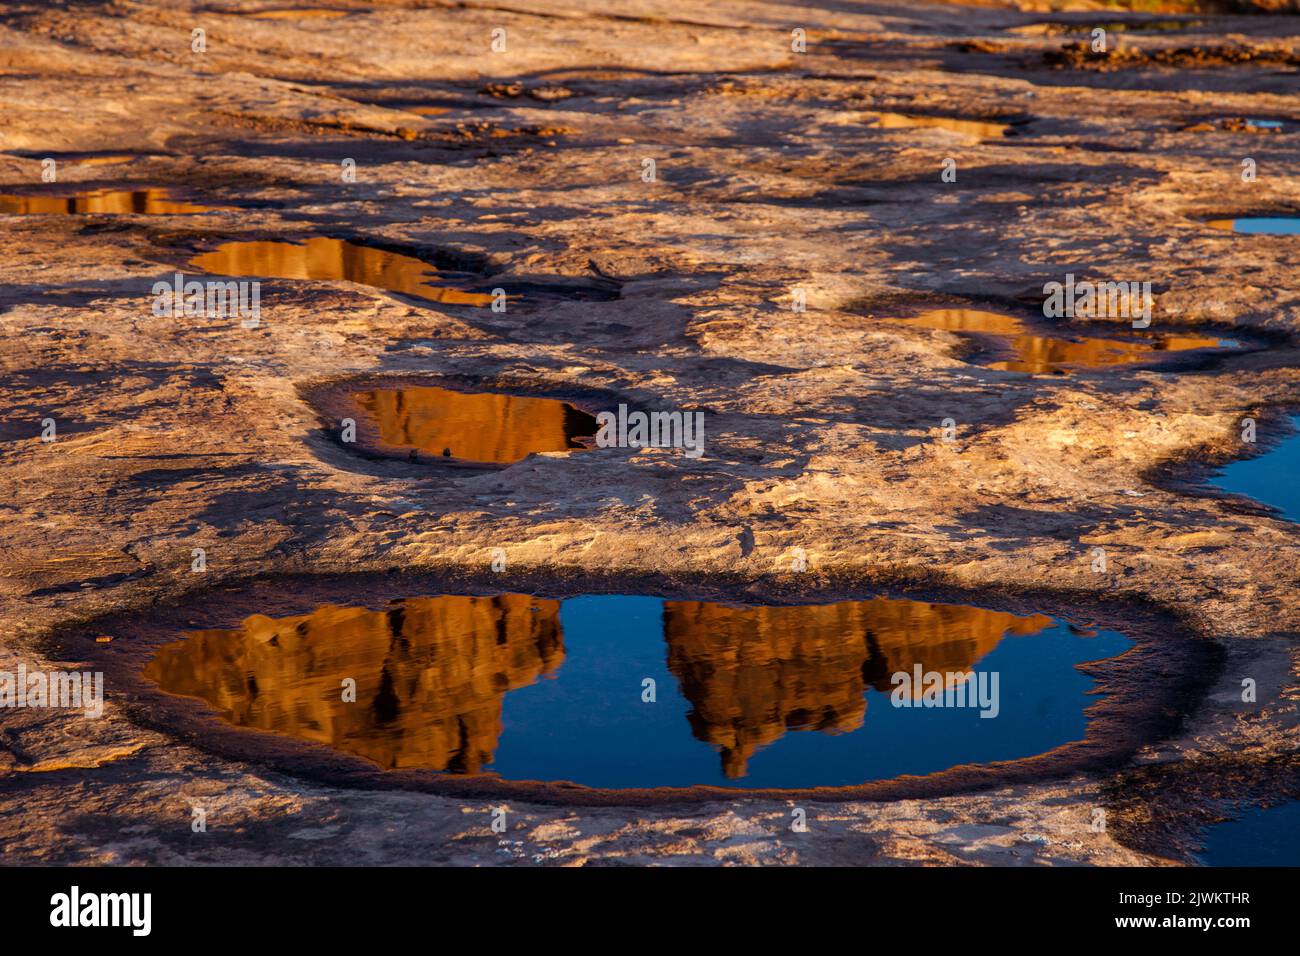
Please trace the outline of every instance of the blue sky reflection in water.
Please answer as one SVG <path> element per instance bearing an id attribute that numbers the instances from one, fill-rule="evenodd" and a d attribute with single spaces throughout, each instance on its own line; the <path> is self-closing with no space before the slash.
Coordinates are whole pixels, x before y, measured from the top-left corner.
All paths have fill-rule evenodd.
<path id="1" fill-rule="evenodd" d="M 326 606 L 306 615 L 277 619 L 255 615 L 239 629 L 202 631 L 162 647 L 144 674 L 170 692 L 205 699 L 234 724 L 293 736 L 366 757 L 383 767 L 497 773 L 509 779 L 561 780 L 612 788 L 672 786 L 794 787 L 833 786 L 942 770 L 956 765 L 1030 756 L 1084 737 L 1093 681 L 1074 665 L 1115 656 L 1131 645 L 1117 632 L 1082 633 L 1051 617 L 884 598 L 811 606 L 742 606 L 625 595 L 590 595 L 559 601 L 508 594 L 491 597 L 446 596 L 409 599 L 380 610 Z M 981 718 L 979 708 L 892 707 L 893 675 L 919 666 L 925 671 L 982 673 L 998 675 L 997 717 Z M 349 676 L 357 681 L 356 703 L 339 702 L 340 681 Z M 646 678 L 655 681 L 656 702 L 642 701 Z"/>
<path id="2" fill-rule="evenodd" d="M 1300 521 L 1300 415 L 1290 419 L 1292 432 L 1285 438 L 1269 447 L 1264 453 L 1232 462 L 1223 467 L 1211 483 L 1231 493 L 1244 495 L 1279 510 L 1281 516 L 1291 521 Z"/>
<path id="3" fill-rule="evenodd" d="M 1264 217 L 1246 217 L 1231 219 L 1211 220 L 1208 224 L 1214 227 L 1248 235 L 1300 235 L 1300 217 L 1266 216 Z"/>
<path id="4" fill-rule="evenodd" d="M 1207 866 L 1283 866 L 1292 867 L 1300 865 L 1300 802 L 1291 802 L 1271 807 L 1251 809 L 1240 815 L 1238 819 L 1208 827 L 1203 839 L 1204 848 L 1198 859 Z"/>

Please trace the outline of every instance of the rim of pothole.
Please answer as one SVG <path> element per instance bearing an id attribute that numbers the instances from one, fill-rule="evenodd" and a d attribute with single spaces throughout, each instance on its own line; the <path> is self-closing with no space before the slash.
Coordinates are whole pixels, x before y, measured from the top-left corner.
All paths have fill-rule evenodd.
<path id="1" fill-rule="evenodd" d="M 570 805 L 647 805 L 709 802 L 744 798 L 882 801 L 943 796 L 1055 779 L 1081 772 L 1104 774 L 1125 768 L 1139 748 L 1171 736 L 1195 710 L 1223 666 L 1222 648 L 1152 603 L 1136 597 L 1106 599 L 1062 592 L 1003 589 L 970 590 L 953 586 L 939 577 L 906 577 L 888 570 L 869 575 L 820 574 L 800 588 L 778 578 L 743 579 L 693 574 L 587 574 L 574 569 L 497 574 L 459 570 L 412 572 L 394 570 L 372 573 L 258 576 L 178 596 L 171 603 L 113 614 L 55 632 L 44 641 L 46 651 L 64 661 L 79 660 L 104 671 L 111 698 L 136 725 L 165 733 L 223 758 L 252 762 L 326 785 L 364 789 L 411 790 L 462 797 L 498 797 Z M 304 613 L 326 603 L 376 607 L 397 599 L 446 594 L 493 595 L 509 592 L 559 599 L 586 594 L 628 594 L 749 604 L 818 604 L 877 596 L 977 606 L 1003 611 L 1047 613 L 1077 625 L 1117 630 L 1133 644 L 1117 656 L 1078 666 L 1097 682 L 1092 693 L 1102 696 L 1084 710 L 1088 723 L 1083 737 L 1029 757 L 979 764 L 963 764 L 925 775 L 908 775 L 841 787 L 733 788 L 713 785 L 612 789 L 561 781 L 505 779 L 491 773 L 459 775 L 427 770 L 383 770 L 369 761 L 325 745 L 225 723 L 206 701 L 168 694 L 141 675 L 158 648 L 197 628 L 187 621 L 209 610 L 204 628 L 236 627 L 251 614 L 287 615 Z M 96 642 L 97 635 L 131 631 L 109 642 Z"/>

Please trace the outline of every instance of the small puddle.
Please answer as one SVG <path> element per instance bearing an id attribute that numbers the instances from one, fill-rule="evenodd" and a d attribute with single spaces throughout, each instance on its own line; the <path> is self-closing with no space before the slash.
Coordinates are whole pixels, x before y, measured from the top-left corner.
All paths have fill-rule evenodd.
<path id="1" fill-rule="evenodd" d="M 1245 234 L 1262 235 L 1300 235 L 1300 217 L 1269 216 L 1267 217 L 1246 217 L 1234 219 L 1221 219 L 1209 220 L 1207 224 L 1214 228 Z"/>
<path id="2" fill-rule="evenodd" d="M 713 785 L 792 788 L 848 785 L 1038 754 L 1086 735 L 1086 708 L 1097 700 L 1094 681 L 1075 665 L 1116 656 L 1131 646 L 1117 631 L 1083 632 L 1051 617 L 885 598 L 811 606 L 744 606 L 637 596 L 590 595 L 559 601 L 515 594 L 486 597 L 453 595 L 395 600 L 384 610 L 326 605 L 306 615 L 278 618 L 254 615 L 236 629 L 195 631 L 158 649 L 143 674 L 168 693 L 206 700 L 228 723 L 330 746 L 388 769 L 405 768 L 457 773 L 489 771 L 509 780 L 563 780 L 607 788 Z M 953 674 L 950 689 L 990 688 L 997 673 L 997 717 L 983 719 L 977 706 L 923 706 L 923 696 L 895 686 L 892 675 L 917 673 Z M 343 702 L 341 689 L 348 678 L 356 682 L 355 702 Z M 656 701 L 643 700 L 647 678 L 654 681 Z M 956 680 L 978 666 L 977 678 Z"/>
<path id="3" fill-rule="evenodd" d="M 1118 339 L 1080 335 L 1073 339 L 1030 334 L 1024 321 L 1011 315 L 971 309 L 940 309 L 905 318 L 891 318 L 887 321 L 930 329 L 996 336 L 1006 339 L 1016 358 L 984 363 L 990 368 L 1036 374 L 1066 374 L 1070 367 L 1095 368 L 1149 360 L 1163 352 L 1232 348 L 1240 345 L 1235 340 L 1192 334 L 1167 334 Z"/>
<path id="4" fill-rule="evenodd" d="M 589 447 L 579 439 L 595 437 L 599 426 L 594 417 L 568 403 L 554 399 L 496 393 L 470 393 L 430 386 L 378 389 L 354 393 L 353 398 L 373 421 L 381 451 L 409 455 L 412 451 L 464 464 L 512 464 L 534 453 L 579 450 Z"/>
<path id="5" fill-rule="evenodd" d="M 1009 124 L 988 121 L 959 119 L 949 117 L 916 115 L 886 112 L 872 112 L 864 116 L 878 128 L 885 129 L 925 128 L 938 128 L 980 139 L 996 138 L 1007 135 L 1010 128 Z"/>
<path id="6" fill-rule="evenodd" d="M 1108 32 L 1163 32 L 1187 30 L 1204 25 L 1206 21 L 1195 19 L 1162 19 L 1160 20 L 1142 20 L 1120 21 L 1098 24 Z M 1090 27 L 1081 31 L 1091 33 Z"/>
<path id="7" fill-rule="evenodd" d="M 1211 826 L 1206 831 L 1199 860 L 1203 865 L 1217 867 L 1233 866 L 1250 867 L 1300 867 L 1300 801 L 1266 808 L 1257 808 L 1244 813 L 1239 819 Z"/>
<path id="8" fill-rule="evenodd" d="M 221 207 L 194 204 L 176 199 L 169 189 L 121 190 L 97 189 L 64 197 L 40 195 L 32 196 L 0 195 L 0 214 L 37 215 L 123 214 L 180 215 L 204 213 L 216 210 Z"/>
<path id="9" fill-rule="evenodd" d="M 254 11 L 219 11 L 224 13 L 233 14 L 255 19 L 283 20 L 302 19 L 326 19 L 346 17 L 354 11 L 345 9 L 325 8 L 270 8 Z"/>
<path id="10" fill-rule="evenodd" d="M 1183 132 L 1213 132 L 1220 131 L 1236 133 L 1267 134 L 1278 134 L 1284 131 L 1285 123 L 1279 120 L 1236 116 L 1218 118 L 1192 122 L 1183 128 Z"/>
<path id="11" fill-rule="evenodd" d="M 88 154 L 62 157 L 64 161 L 72 165 L 85 166 L 116 165 L 127 163 L 139 158 L 145 154 L 124 153 L 126 154 Z"/>
<path id="12" fill-rule="evenodd" d="M 1278 509 L 1284 519 L 1300 522 L 1300 485 L 1296 484 L 1300 472 L 1300 415 L 1291 418 L 1291 425 L 1297 431 L 1262 454 L 1254 457 L 1234 461 L 1222 467 L 1220 474 L 1211 481 L 1214 486 L 1231 493 L 1243 495 Z"/>
<path id="13" fill-rule="evenodd" d="M 215 250 L 197 255 L 190 262 L 191 266 L 212 274 L 287 279 L 344 280 L 445 304 L 488 306 L 494 301 L 491 294 L 463 291 L 434 284 L 439 272 L 435 267 L 417 258 L 327 237 L 314 237 L 303 242 L 273 241 L 234 241 L 221 244 Z"/>
<path id="14" fill-rule="evenodd" d="M 1203 26 L 1206 21 L 1192 18 L 1168 18 L 1164 19 L 1113 21 L 1109 22 L 1063 21 L 1045 21 L 1009 29 L 1008 32 L 1031 36 L 1036 35 L 1058 36 L 1068 34 L 1091 34 L 1092 30 L 1100 28 L 1109 33 L 1126 33 L 1163 32 L 1184 31 Z"/>

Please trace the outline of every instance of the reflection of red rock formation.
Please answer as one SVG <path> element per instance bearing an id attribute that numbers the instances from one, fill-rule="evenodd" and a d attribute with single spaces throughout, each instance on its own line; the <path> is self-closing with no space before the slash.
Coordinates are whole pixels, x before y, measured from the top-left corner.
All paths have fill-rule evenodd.
<path id="1" fill-rule="evenodd" d="M 163 189 L 144 189 L 140 190 L 93 190 L 66 197 L 50 196 L 0 196 L 0 214 L 139 214 L 162 215 L 203 213 L 216 207 L 192 204 L 172 199 L 170 193 Z"/>
<path id="2" fill-rule="evenodd" d="M 164 646 L 143 673 L 167 692 L 206 699 L 236 725 L 274 731 L 367 757 L 385 769 L 410 767 L 476 772 L 492 760 L 501 730 L 502 699 L 509 690 L 529 684 L 558 667 L 564 658 L 558 603 L 516 594 L 491 597 L 447 596 L 407 600 L 387 611 L 325 606 L 308 615 L 276 619 L 258 615 L 248 618 L 239 630 L 194 631 L 186 640 Z M 356 680 L 356 703 L 342 701 L 344 678 Z"/>
<path id="3" fill-rule="evenodd" d="M 1072 365 L 1091 368 L 1149 360 L 1157 351 L 1174 351 L 1215 347 L 1217 339 L 1193 336 L 1170 337 L 1163 339 L 1120 340 L 1103 338 L 1072 340 L 1026 335 L 1020 335 L 1011 342 L 1018 359 L 991 363 L 989 367 L 1035 374 L 1047 374 L 1063 366 Z"/>
<path id="4" fill-rule="evenodd" d="M 664 614 L 669 666 L 694 709 L 688 715 L 695 737 L 721 748 L 724 773 L 730 778 L 744 777 L 749 757 L 790 730 L 852 731 L 862 725 L 866 711 L 865 687 L 888 691 L 890 674 L 921 664 L 925 670 L 968 670 L 1008 633 L 1032 635 L 1050 624 L 1052 619 L 1039 615 L 1024 617 L 982 609 L 878 598 L 866 601 L 814 606 L 770 607 L 737 607 L 697 602 L 666 602 Z"/>
<path id="5" fill-rule="evenodd" d="M 1004 137 L 1009 129 L 1009 125 L 992 121 L 983 121 L 940 116 L 925 116 L 884 112 L 880 113 L 867 114 L 867 119 L 882 129 L 933 128 L 945 129 L 975 138 L 982 139 Z"/>
<path id="6" fill-rule="evenodd" d="M 939 605 L 905 600 L 874 599 L 860 604 L 866 607 L 862 622 L 866 641 L 871 653 L 864 675 L 870 686 L 883 693 L 892 692 L 891 675 L 901 671 L 911 671 L 917 663 L 926 671 L 967 671 L 995 648 L 1005 635 L 1029 636 L 1051 626 L 1052 618 L 1042 615 L 1021 616 L 970 606 Z"/>
<path id="7" fill-rule="evenodd" d="M 1017 359 L 990 363 L 988 367 L 1037 374 L 1048 374 L 1067 366 L 1098 367 L 1148 360 L 1158 351 L 1178 351 L 1217 347 L 1219 340 L 1212 337 L 1185 335 L 1121 339 L 1092 337 L 1075 340 L 1026 334 L 1024 323 L 1015 317 L 986 311 L 962 309 L 939 309 L 892 321 L 924 328 L 1012 337 L 1010 344 L 1017 355 Z"/>
<path id="8" fill-rule="evenodd" d="M 272 241 L 239 241 L 224 243 L 213 250 L 194 257 L 190 264 L 195 268 L 221 275 L 297 279 L 346 280 L 399 293 L 452 304 L 487 306 L 493 304 L 491 294 L 467 292 L 432 284 L 438 273 L 434 267 L 416 258 L 318 235 L 300 243 Z"/>
<path id="9" fill-rule="evenodd" d="M 376 390 L 357 395 L 358 401 L 377 422 L 380 443 L 395 448 L 415 447 L 427 453 L 473 462 L 513 463 L 535 452 L 563 451 L 583 447 L 572 439 L 580 435 L 594 435 L 597 429 L 595 419 L 564 402 L 552 399 L 485 393 L 465 393 L 433 387 Z"/>
<path id="10" fill-rule="evenodd" d="M 664 617 L 669 667 L 694 707 L 688 717 L 696 737 L 721 748 L 724 774 L 731 779 L 745 776 L 747 761 L 759 748 L 780 738 L 789 729 L 812 729 L 849 732 L 860 726 L 866 711 L 861 669 L 867 652 L 856 627 L 851 603 L 814 607 L 735 607 L 699 602 L 665 602 Z"/>

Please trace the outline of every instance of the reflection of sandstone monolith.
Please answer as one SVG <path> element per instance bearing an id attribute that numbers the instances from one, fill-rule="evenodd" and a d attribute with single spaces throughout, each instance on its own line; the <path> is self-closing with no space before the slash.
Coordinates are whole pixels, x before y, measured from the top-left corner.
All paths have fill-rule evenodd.
<path id="1" fill-rule="evenodd" d="M 1076 365 L 1086 367 L 1101 367 L 1141 360 L 1152 354 L 1153 347 L 1146 341 L 1093 338 L 1078 341 L 1029 335 L 1015 337 L 1012 345 L 1018 356 L 1016 360 L 994 363 L 994 367 L 1037 374 L 1049 373 L 1063 365 Z"/>
<path id="2" fill-rule="evenodd" d="M 688 719 L 697 738 L 721 748 L 723 771 L 730 778 L 744 777 L 749 757 L 790 730 L 852 731 L 862 725 L 866 709 L 865 688 L 890 691 L 889 675 L 920 663 L 925 670 L 948 671 L 967 670 L 996 646 L 1005 633 L 1033 634 L 1052 623 L 1041 615 L 1024 617 L 976 608 L 929 604 L 903 600 L 877 599 L 817 606 L 738 607 L 696 602 L 666 602 L 664 614 L 669 666 L 693 707 Z"/>
<path id="3" fill-rule="evenodd" d="M 386 611 L 326 606 L 308 615 L 276 619 L 257 615 L 247 619 L 240 630 L 193 632 L 186 640 L 164 646 L 144 672 L 167 692 L 206 699 L 237 725 L 274 731 L 367 757 L 385 769 L 413 767 L 476 773 L 492 759 L 501 730 L 502 699 L 507 691 L 530 683 L 561 665 L 563 654 L 558 602 L 518 595 L 490 597 L 448 596 L 407 600 Z M 343 680 L 356 680 L 356 703 L 343 702 Z"/>
<path id="4" fill-rule="evenodd" d="M 486 307 L 492 303 L 492 295 L 457 290 L 436 285 L 437 269 L 416 258 L 319 235 L 303 242 L 239 241 L 223 243 L 214 250 L 200 254 L 191 260 L 192 267 L 220 275 L 271 277 L 297 279 L 345 280 L 437 301 Z"/>
<path id="5" fill-rule="evenodd" d="M 949 672 L 967 671 L 997 646 L 1005 635 L 1027 636 L 1035 634 L 1052 625 L 1052 618 L 1042 615 L 1021 616 L 976 607 L 934 604 L 904 600 L 875 599 L 862 603 L 864 634 L 871 655 L 863 671 L 867 684 L 884 694 L 892 691 L 891 676 L 900 671 L 911 671 L 917 663 L 924 671 Z M 914 688 L 918 696 L 922 688 Z"/>
<path id="6" fill-rule="evenodd" d="M 73 196 L 26 196 L 0 195 L 0 214 L 141 214 L 160 215 L 201 213 L 214 208 L 171 199 L 169 191 L 161 189 L 124 190 L 97 189 L 79 193 Z"/>
<path id="7" fill-rule="evenodd" d="M 513 463 L 535 452 L 563 451 L 581 446 L 572 439 L 578 435 L 593 435 L 597 429 L 594 418 L 559 400 L 499 394 L 463 393 L 431 386 L 371 391 L 357 395 L 361 405 L 375 418 L 381 443 L 396 448 L 415 447 L 429 454 L 476 462 Z"/>
<path id="8" fill-rule="evenodd" d="M 1074 340 L 1026 334 L 1024 322 L 1013 316 L 979 310 L 959 309 L 937 309 L 894 321 L 923 328 L 1014 337 L 1009 344 L 1018 356 L 1013 360 L 992 362 L 989 367 L 1038 374 L 1052 373 L 1066 366 L 1098 367 L 1146 360 L 1158 351 L 1176 351 L 1216 347 L 1219 343 L 1218 338 L 1190 335 L 1115 339 L 1102 337 Z"/>

